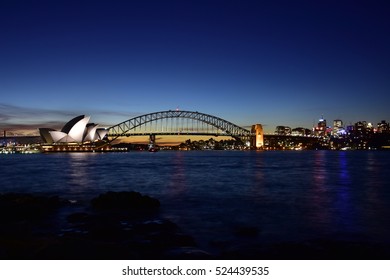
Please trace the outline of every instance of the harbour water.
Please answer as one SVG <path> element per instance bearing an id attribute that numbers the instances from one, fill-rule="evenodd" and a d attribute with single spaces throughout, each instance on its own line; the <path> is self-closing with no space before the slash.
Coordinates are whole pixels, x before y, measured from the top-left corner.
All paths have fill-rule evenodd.
<path id="1" fill-rule="evenodd" d="M 82 204 L 88 204 L 90 199 L 108 191 L 137 191 L 161 200 L 161 216 L 174 222 L 186 233 L 194 237 L 200 248 L 214 253 L 254 246 L 290 242 L 304 242 L 321 239 L 342 240 L 361 242 L 372 242 L 389 246 L 390 240 L 390 157 L 388 152 L 368 151 L 295 151 L 287 152 L 223 151 L 194 151 L 180 152 L 162 151 L 157 153 L 139 152 L 117 153 L 63 153 L 22 155 L 18 154 L 0 156 L 0 193 L 15 192 L 54 195 Z"/>

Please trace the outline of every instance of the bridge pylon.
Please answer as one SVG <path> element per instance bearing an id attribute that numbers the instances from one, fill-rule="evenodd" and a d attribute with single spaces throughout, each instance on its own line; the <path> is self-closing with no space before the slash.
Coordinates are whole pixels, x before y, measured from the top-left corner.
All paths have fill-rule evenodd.
<path id="1" fill-rule="evenodd" d="M 149 135 L 149 139 L 148 150 L 151 151 L 156 151 L 156 134 L 151 134 Z"/>
<path id="2" fill-rule="evenodd" d="M 252 137 L 251 135 L 250 145 L 252 149 L 262 149 L 264 145 L 264 138 L 263 129 L 261 124 L 254 124 L 256 125 L 252 125 L 251 129 Z"/>

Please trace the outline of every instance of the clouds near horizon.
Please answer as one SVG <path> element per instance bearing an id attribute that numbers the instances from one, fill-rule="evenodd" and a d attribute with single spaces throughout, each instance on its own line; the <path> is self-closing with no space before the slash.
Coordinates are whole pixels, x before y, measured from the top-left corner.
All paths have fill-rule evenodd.
<path id="1" fill-rule="evenodd" d="M 57 110 L 41 108 L 36 108 L 17 106 L 9 104 L 0 103 L 0 129 L 3 130 L 12 131 L 15 133 L 29 135 L 38 133 L 38 128 L 45 127 L 47 128 L 60 129 L 71 119 L 82 114 L 91 116 L 91 121 L 98 123 L 103 126 L 110 126 L 140 114 L 136 112 L 131 113 L 119 112 L 104 110 L 100 111 L 96 110 L 89 110 L 86 112 L 77 111 L 69 112 L 61 110 Z"/>

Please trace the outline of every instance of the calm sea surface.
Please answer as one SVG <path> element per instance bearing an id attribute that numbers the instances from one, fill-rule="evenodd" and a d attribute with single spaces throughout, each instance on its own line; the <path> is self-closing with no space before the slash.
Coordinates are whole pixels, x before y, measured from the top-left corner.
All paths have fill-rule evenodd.
<path id="1" fill-rule="evenodd" d="M 390 152 L 343 152 L 321 151 L 280 152 L 201 151 L 181 152 L 160 152 L 156 153 L 140 152 L 118 153 L 71 153 L 19 155 L 0 155 L 0 192 L 22 192 L 55 194 L 67 199 L 77 200 L 81 204 L 87 204 L 91 198 L 107 191 L 133 190 L 158 198 L 162 204 L 161 211 L 162 216 L 170 219 L 179 225 L 185 233 L 192 235 L 202 247 L 208 249 L 213 242 L 248 242 L 247 238 L 237 235 L 237 228 L 254 228 L 259 231 L 251 242 L 303 241 L 315 238 L 342 238 L 390 243 Z"/>

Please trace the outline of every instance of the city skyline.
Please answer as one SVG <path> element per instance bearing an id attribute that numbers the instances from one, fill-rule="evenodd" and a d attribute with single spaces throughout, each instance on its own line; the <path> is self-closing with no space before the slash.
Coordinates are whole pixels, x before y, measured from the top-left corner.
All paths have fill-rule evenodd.
<path id="1" fill-rule="evenodd" d="M 243 127 L 261 122 L 266 132 L 273 132 L 278 125 L 312 128 L 322 115 L 330 122 L 340 118 L 345 125 L 363 121 L 371 122 L 375 125 L 382 120 L 390 121 L 388 106 L 390 99 L 389 27 L 388 6 L 380 2 L 356 3 L 347 1 L 331 3 L 294 2 L 282 1 L 270 3 L 254 1 L 145 1 L 141 3 L 126 1 L 2 1 L 0 12 L 0 61 L 0 129 L 18 130 L 30 133 L 40 127 L 61 127 L 66 120 L 80 114 L 91 115 L 96 122 L 105 125 L 113 125 L 135 116 L 163 110 L 176 109 L 199 111 L 223 118 Z"/>
<path id="2" fill-rule="evenodd" d="M 375 122 L 364 120 L 360 120 L 354 123 L 347 123 L 340 119 L 327 119 L 322 115 L 317 121 L 313 121 L 313 125 L 309 127 L 300 126 L 292 127 L 282 124 L 277 124 L 273 127 L 267 126 L 268 130 L 264 129 L 264 134 L 276 134 L 280 133 L 277 129 L 305 129 L 311 131 L 311 134 L 315 134 L 315 130 L 320 126 L 320 123 L 324 123 L 326 128 L 337 128 L 350 129 L 350 127 L 354 127 L 359 124 L 363 124 L 368 125 L 369 128 L 375 129 L 384 124 L 390 125 L 388 120 L 382 120 Z M 39 132 L 40 128 L 35 128 L 38 126 L 47 128 L 54 129 L 52 128 L 59 129 L 66 124 L 66 120 L 58 121 L 53 121 L 30 124 L 27 119 L 27 124 L 18 124 L 13 127 L 7 128 L 3 127 L 2 131 L 10 136 L 39 136 Z M 40 112 L 35 112 L 50 116 L 51 113 L 56 116 L 73 117 L 69 112 L 54 112 L 50 110 L 44 110 Z M 96 127 L 103 128 L 108 128 L 117 124 L 103 125 L 98 123 Z M 241 126 L 242 128 L 250 130 L 251 126 Z M 174 111 L 184 111 L 177 108 Z M 140 115 L 135 115 L 131 118 L 142 116 Z M 32 112 L 32 110 L 27 110 L 28 114 Z M 129 119 L 125 119 L 119 123 L 127 121 Z M 0 104 L 3 109 L 7 107 Z M 234 122 L 231 120 L 227 120 L 225 121 Z M 149 112 L 152 113 L 160 113 L 158 112 Z M 213 117 L 219 117 L 218 115 Z M 148 137 L 144 138 L 148 140 Z"/>

